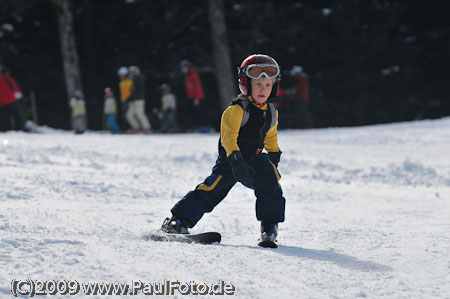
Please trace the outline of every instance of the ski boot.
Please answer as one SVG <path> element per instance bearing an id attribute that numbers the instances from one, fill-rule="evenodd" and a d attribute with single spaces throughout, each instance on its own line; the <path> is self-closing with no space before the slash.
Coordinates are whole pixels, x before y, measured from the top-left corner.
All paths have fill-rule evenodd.
<path id="1" fill-rule="evenodd" d="M 258 245 L 262 247 L 277 248 L 278 246 L 276 242 L 276 240 L 278 232 L 278 227 L 277 223 L 269 220 L 266 220 L 261 222 L 261 236 Z"/>
<path id="2" fill-rule="evenodd" d="M 183 220 L 175 216 L 170 217 L 172 218 L 166 218 L 163 223 L 161 227 L 161 231 L 171 234 L 189 234 L 188 227 L 187 223 Z"/>

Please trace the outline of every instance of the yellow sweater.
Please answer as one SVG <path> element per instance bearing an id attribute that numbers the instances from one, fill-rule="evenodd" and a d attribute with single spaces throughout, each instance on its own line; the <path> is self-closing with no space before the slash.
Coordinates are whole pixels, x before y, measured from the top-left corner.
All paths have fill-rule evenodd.
<path id="1" fill-rule="evenodd" d="M 127 101 L 131 94 L 132 80 L 130 79 L 125 79 L 121 81 L 120 82 L 119 86 L 120 88 L 121 102 L 123 102 Z"/>
<path id="2" fill-rule="evenodd" d="M 244 116 L 244 112 L 243 108 L 239 105 L 231 105 L 223 112 L 221 120 L 221 143 L 225 150 L 228 157 L 234 150 L 240 150 L 238 145 L 237 140 L 239 133 L 241 123 Z M 266 135 L 264 142 L 264 148 L 269 152 L 278 152 L 279 150 L 277 135 L 278 115 L 278 110 L 277 113 L 277 120 L 276 125 L 269 130 Z M 262 108 L 256 105 L 251 97 L 249 97 L 250 102 L 254 105 L 260 109 L 264 110 L 268 110 L 268 106 L 267 102 Z"/>

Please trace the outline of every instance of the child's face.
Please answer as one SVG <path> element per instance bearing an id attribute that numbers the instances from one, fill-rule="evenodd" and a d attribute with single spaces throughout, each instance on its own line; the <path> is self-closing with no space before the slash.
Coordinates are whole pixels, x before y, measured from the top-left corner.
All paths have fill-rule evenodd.
<path id="1" fill-rule="evenodd" d="M 268 100 L 269 97 L 271 93 L 274 82 L 273 79 L 267 78 L 264 76 L 258 79 L 251 79 L 252 94 L 251 95 L 253 99 L 254 99 L 256 103 L 261 104 Z"/>

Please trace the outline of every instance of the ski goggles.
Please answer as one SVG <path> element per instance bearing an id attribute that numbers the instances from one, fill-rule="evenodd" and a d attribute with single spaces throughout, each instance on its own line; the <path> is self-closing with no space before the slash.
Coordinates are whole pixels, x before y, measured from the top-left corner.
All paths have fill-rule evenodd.
<path id="1" fill-rule="evenodd" d="M 262 77 L 263 75 L 267 77 L 268 78 L 274 78 L 278 77 L 280 73 L 280 69 L 278 66 L 270 64 L 253 64 L 255 65 L 250 65 L 248 66 L 243 70 L 248 77 L 254 79 L 258 79 Z"/>

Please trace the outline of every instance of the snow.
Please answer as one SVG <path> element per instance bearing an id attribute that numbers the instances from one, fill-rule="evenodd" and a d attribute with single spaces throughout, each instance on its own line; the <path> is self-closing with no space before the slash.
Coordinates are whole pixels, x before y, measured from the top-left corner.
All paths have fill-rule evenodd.
<path id="1" fill-rule="evenodd" d="M 11 280 L 15 280 L 99 282 L 138 282 L 160 283 L 166 280 L 212 284 L 221 280 L 234 285 L 237 298 L 450 298 L 450 118 L 362 127 L 279 131 L 279 142 L 283 153 L 279 169 L 282 175 L 281 183 L 287 200 L 286 221 L 279 226 L 279 249 L 264 249 L 256 246 L 260 226 L 255 217 L 253 192 L 240 185 L 235 186 L 224 201 L 211 213 L 206 215 L 191 232 L 218 231 L 222 234 L 222 244 L 206 245 L 144 241 L 143 234 L 158 229 L 174 203 L 208 176 L 216 158 L 218 134 L 128 135 L 112 135 L 94 132 L 81 135 L 47 128 L 42 135 L 16 132 L 0 133 L 0 298 L 11 298 Z M 86 297 L 81 290 L 76 298 Z M 133 298 L 147 297 L 140 293 Z M 173 297 L 184 298 L 179 292 Z"/>

